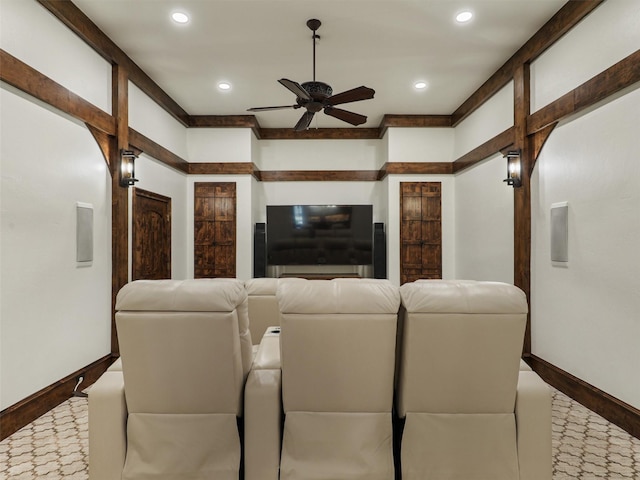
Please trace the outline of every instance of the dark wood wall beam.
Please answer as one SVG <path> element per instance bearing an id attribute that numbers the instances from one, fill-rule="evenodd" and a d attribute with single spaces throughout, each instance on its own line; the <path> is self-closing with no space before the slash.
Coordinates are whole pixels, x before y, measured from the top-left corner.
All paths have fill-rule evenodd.
<path id="1" fill-rule="evenodd" d="M 453 173 L 458 173 L 463 170 L 467 169 L 489 157 L 513 145 L 515 140 L 515 127 L 511 127 L 484 143 L 462 156 L 453 162 L 452 169 Z"/>
<path id="2" fill-rule="evenodd" d="M 128 114 L 128 77 L 126 69 L 118 65 L 112 65 L 112 110 L 116 120 L 116 135 L 113 139 L 113 146 L 111 152 L 110 170 L 112 183 L 112 286 L 111 335 L 111 351 L 113 355 L 119 355 L 119 346 L 115 321 L 115 308 L 117 292 L 129 281 L 128 251 L 129 211 L 128 188 L 120 186 L 121 172 L 121 151 L 129 149 Z"/>
<path id="3" fill-rule="evenodd" d="M 261 139 L 261 128 L 257 119 L 254 115 L 193 115 L 189 117 L 189 127 L 196 128 L 251 128 L 257 139 Z"/>
<path id="4" fill-rule="evenodd" d="M 394 163 L 387 162 L 380 171 L 379 179 L 382 179 L 391 174 L 398 174 L 402 175 L 411 174 L 431 175 L 448 174 L 453 174 L 453 162 L 392 162 Z"/>
<path id="5" fill-rule="evenodd" d="M 605 0 L 570 0 L 501 67 L 452 114 L 452 126 L 456 126 L 491 97 L 511 80 L 516 69 L 522 64 L 531 62 L 571 29 Z"/>
<path id="6" fill-rule="evenodd" d="M 4 50 L 0 50 L 0 79 L 35 98 L 92 126 L 99 130 L 111 135 L 115 134 L 115 118 L 49 78 L 13 56 Z"/>
<path id="7" fill-rule="evenodd" d="M 531 250 L 531 208 L 530 175 L 532 162 L 532 146 L 527 135 L 526 127 L 530 109 L 530 65 L 526 63 L 521 65 L 514 73 L 514 148 L 520 150 L 521 174 L 521 186 L 513 189 L 514 217 L 514 247 L 513 251 L 514 271 L 514 284 L 520 288 L 525 294 L 530 306 L 530 272 Z M 531 353 L 531 316 L 529 307 L 523 346 L 523 354 Z"/>
<path id="8" fill-rule="evenodd" d="M 97 129 L 89 124 L 85 124 L 96 141 L 102 153 L 110 173 L 111 171 L 111 165 L 112 157 L 111 150 L 113 147 L 113 137 L 109 135 L 104 132 Z"/>
<path id="9" fill-rule="evenodd" d="M 313 170 L 306 171 L 303 170 L 299 171 L 261 171 L 260 175 L 262 182 L 297 181 L 378 181 L 379 170 L 364 171 L 342 170 L 321 171 Z"/>
<path id="10" fill-rule="evenodd" d="M 556 100 L 532 114 L 528 121 L 528 133 L 532 134 L 550 125 L 591 106 L 604 99 L 640 81 L 640 49 L 622 60 Z"/>
<path id="11" fill-rule="evenodd" d="M 129 79 L 140 88 L 159 105 L 185 126 L 189 125 L 189 114 L 165 92 L 134 62 L 75 5 L 69 0 L 37 0 L 42 6 L 48 10 L 98 53 L 109 62 L 125 68 L 129 73 Z"/>
<path id="12" fill-rule="evenodd" d="M 252 162 L 220 162 L 216 163 L 188 163 L 188 174 L 197 175 L 217 175 L 221 174 L 228 175 L 244 175 L 248 174 L 253 175 L 257 168 Z"/>
<path id="13" fill-rule="evenodd" d="M 534 355 L 530 355 L 524 359 L 532 368 L 546 382 L 588 408 L 626 431 L 635 437 L 640 439 L 640 410 L 616 398 L 546 361 Z"/>
<path id="14" fill-rule="evenodd" d="M 111 355 L 107 355 L 86 366 L 74 372 L 62 379 L 22 400 L 0 412 L 0 441 L 6 438 L 71 397 L 79 377 L 84 377 L 78 388 L 79 392 L 94 383 L 115 360 Z"/>
<path id="15" fill-rule="evenodd" d="M 442 127 L 452 127 L 452 115 L 409 115 L 385 114 L 379 126 L 379 138 L 383 138 L 387 130 L 389 127 L 409 128 Z"/>
<path id="16" fill-rule="evenodd" d="M 183 173 L 188 173 L 189 169 L 189 163 L 166 148 L 133 129 L 129 127 L 129 142 L 131 146 L 143 152 L 164 164 Z"/>
<path id="17" fill-rule="evenodd" d="M 315 140 L 346 140 L 369 139 L 379 139 L 379 128 L 329 128 L 311 129 L 301 132 L 297 132 L 290 128 L 261 128 L 261 140 L 298 140 L 302 139 Z"/>

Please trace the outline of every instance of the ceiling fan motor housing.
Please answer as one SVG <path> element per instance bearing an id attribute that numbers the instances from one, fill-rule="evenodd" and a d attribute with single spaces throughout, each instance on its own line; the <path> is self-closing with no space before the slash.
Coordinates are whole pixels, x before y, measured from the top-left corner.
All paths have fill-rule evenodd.
<path id="1" fill-rule="evenodd" d="M 301 84 L 305 91 L 307 91 L 311 97 L 315 100 L 322 101 L 322 100 L 331 96 L 333 92 L 331 86 L 325 83 L 316 81 L 309 81 Z"/>

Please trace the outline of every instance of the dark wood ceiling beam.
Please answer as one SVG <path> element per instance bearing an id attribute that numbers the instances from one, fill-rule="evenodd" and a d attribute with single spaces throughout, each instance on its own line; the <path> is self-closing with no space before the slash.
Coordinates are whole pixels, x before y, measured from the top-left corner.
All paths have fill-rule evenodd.
<path id="1" fill-rule="evenodd" d="M 479 146 L 454 161 L 452 169 L 454 174 L 466 169 L 503 150 L 514 144 L 515 140 L 515 127 L 511 127 Z"/>
<path id="2" fill-rule="evenodd" d="M 528 134 L 532 134 L 550 125 L 593 105 L 602 100 L 640 81 L 640 49 L 622 60 L 556 100 L 550 104 L 537 111 L 529 117 L 527 127 Z"/>
<path id="3" fill-rule="evenodd" d="M 502 66 L 452 114 L 452 126 L 456 126 L 497 92 L 511 81 L 516 70 L 522 64 L 531 62 L 571 29 L 596 8 L 606 0 L 570 0 Z"/>
<path id="4" fill-rule="evenodd" d="M 382 138 L 386 132 L 388 128 L 392 127 L 405 128 L 447 127 L 452 127 L 452 115 L 411 115 L 389 114 L 385 114 L 379 126 L 379 138 Z"/>
<path id="5" fill-rule="evenodd" d="M 261 139 L 262 130 L 257 119 L 254 115 L 193 115 L 189 117 L 189 127 L 194 128 L 251 128 L 256 138 Z"/>
<path id="6" fill-rule="evenodd" d="M 164 164 L 183 173 L 189 173 L 189 163 L 185 160 L 159 144 L 133 129 L 129 127 L 129 144 L 134 147 Z"/>
<path id="7" fill-rule="evenodd" d="M 361 170 L 357 171 L 351 170 L 328 170 L 324 171 L 312 170 L 300 170 L 296 171 L 260 171 L 260 177 L 263 182 L 298 181 L 377 181 L 379 176 L 379 170 Z"/>
<path id="8" fill-rule="evenodd" d="M 311 129 L 299 132 L 294 131 L 293 128 L 261 128 L 261 140 L 288 140 L 311 139 L 316 140 L 320 139 L 327 140 L 346 140 L 369 139 L 379 139 L 379 128 L 327 128 Z"/>
<path id="9" fill-rule="evenodd" d="M 97 129 L 110 135 L 115 135 L 116 129 L 115 118 L 97 107 L 13 56 L 4 50 L 0 50 L 0 80 L 61 111 L 68 114 Z"/>
<path id="10" fill-rule="evenodd" d="M 42 6 L 48 10 L 98 53 L 110 63 L 119 65 L 127 70 L 130 80 L 140 88 L 159 105 L 185 126 L 189 126 L 189 114 L 165 92 L 103 32 L 75 5 L 69 0 L 37 0 Z"/>

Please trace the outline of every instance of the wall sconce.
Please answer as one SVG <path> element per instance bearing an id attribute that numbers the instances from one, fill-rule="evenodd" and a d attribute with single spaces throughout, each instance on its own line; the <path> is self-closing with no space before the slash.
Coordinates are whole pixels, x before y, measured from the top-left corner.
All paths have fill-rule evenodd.
<path id="1" fill-rule="evenodd" d="M 506 184 L 514 187 L 514 188 L 522 186 L 521 173 L 522 173 L 521 162 L 521 150 L 511 150 L 506 153 L 505 157 L 507 158 L 507 178 L 503 181 L 508 183 Z"/>
<path id="2" fill-rule="evenodd" d="M 135 177 L 135 160 L 137 156 L 133 151 L 129 150 L 121 150 L 120 186 L 127 188 L 134 185 L 138 181 Z"/>

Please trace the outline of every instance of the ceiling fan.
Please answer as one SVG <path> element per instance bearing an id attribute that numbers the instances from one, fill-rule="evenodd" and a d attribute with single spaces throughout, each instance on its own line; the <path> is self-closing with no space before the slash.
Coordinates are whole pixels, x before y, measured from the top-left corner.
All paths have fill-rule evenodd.
<path id="1" fill-rule="evenodd" d="M 302 131 L 308 128 L 315 114 L 321 110 L 326 114 L 353 125 L 360 125 L 366 122 L 367 117 L 363 115 L 334 107 L 336 105 L 374 98 L 375 90 L 362 86 L 333 95 L 333 91 L 330 85 L 315 80 L 315 50 L 316 40 L 321 38 L 316 33 L 321 24 L 320 20 L 310 19 L 306 24 L 313 32 L 313 80 L 301 84 L 285 78 L 278 80 L 278 82 L 295 94 L 297 103 L 292 105 L 249 108 L 247 111 L 257 112 L 281 109 L 297 109 L 303 107 L 307 110 L 294 127 L 294 131 Z"/>

